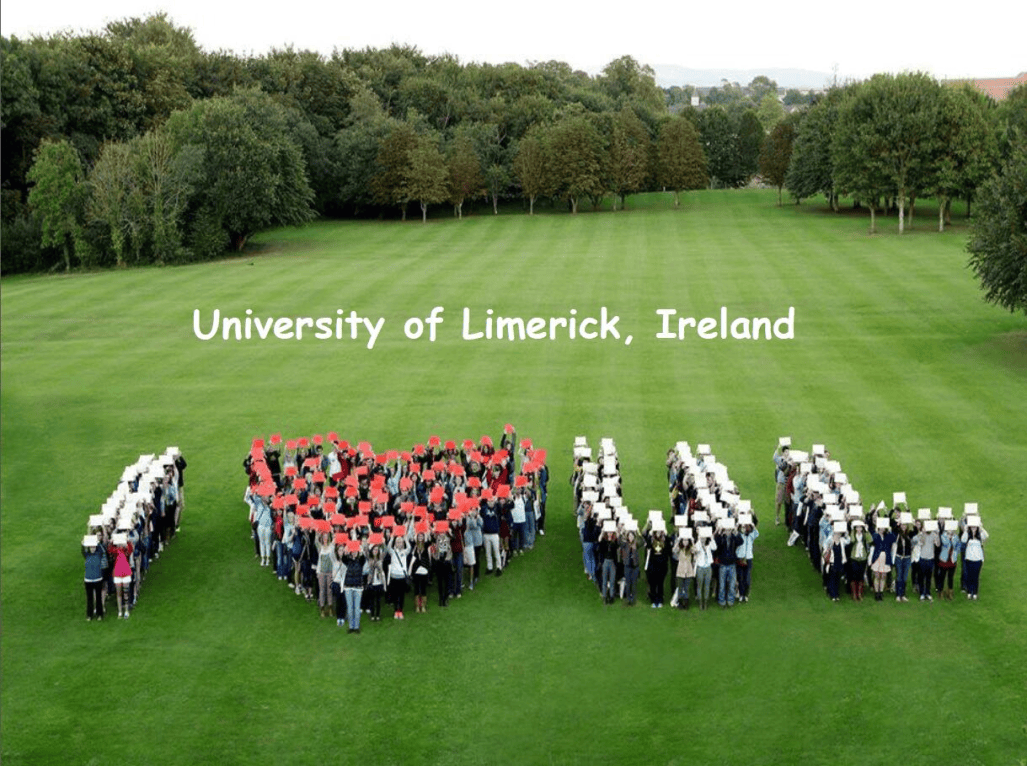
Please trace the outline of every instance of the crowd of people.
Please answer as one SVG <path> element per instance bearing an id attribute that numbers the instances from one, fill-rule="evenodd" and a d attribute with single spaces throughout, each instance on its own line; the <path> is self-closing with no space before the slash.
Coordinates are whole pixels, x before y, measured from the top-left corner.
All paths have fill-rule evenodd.
<path id="1" fill-rule="evenodd" d="M 362 613 L 375 623 L 381 620 L 383 604 L 391 608 L 394 620 L 404 620 L 407 594 L 413 592 L 416 613 L 428 612 L 429 590 L 435 589 L 441 609 L 475 588 L 481 576 L 501 576 L 513 558 L 532 551 L 538 536 L 544 536 L 548 478 L 545 449 L 536 449 L 529 438 L 518 442 L 515 428 L 508 423 L 497 446 L 488 435 L 459 444 L 433 436 L 407 450 L 375 451 L 369 442 L 352 443 L 333 433 L 283 440 L 280 434 L 255 439 L 243 465 L 248 477 L 245 499 L 257 559 L 300 596 L 317 603 L 322 617 L 335 616 L 337 625 L 359 634 Z"/>
<path id="2" fill-rule="evenodd" d="M 160 456 L 153 454 L 143 455 L 134 463 L 125 467 L 118 485 L 97 514 L 90 515 L 81 545 L 85 566 L 86 620 L 104 620 L 107 598 L 114 594 L 119 619 L 128 619 L 138 600 L 142 584 L 152 561 L 158 560 L 167 543 L 178 533 L 185 502 L 184 485 L 185 460 L 178 448 L 171 446 Z"/>
<path id="3" fill-rule="evenodd" d="M 614 440 L 602 438 L 595 459 L 585 436 L 578 436 L 574 444 L 574 469 L 571 476 L 585 575 L 596 584 L 605 604 L 614 604 L 619 597 L 626 607 L 636 604 L 636 587 L 640 572 L 645 572 L 648 598 L 651 608 L 661 609 L 666 601 L 668 575 L 671 581 L 670 606 L 688 610 L 693 600 L 704 611 L 714 599 L 724 609 L 749 600 L 755 541 L 759 535 L 757 519 L 748 500 L 741 499 L 736 486 L 706 444 L 698 445 L 695 456 L 688 442 L 680 442 L 668 452 L 666 467 L 674 529 L 670 530 L 661 510 L 650 510 L 643 528 L 623 502 L 619 461 Z"/>
<path id="4" fill-rule="evenodd" d="M 788 546 L 804 545 L 814 569 L 820 573 L 827 597 L 837 603 L 846 589 L 854 601 L 863 601 L 867 584 L 872 586 L 875 601 L 883 601 L 886 592 L 894 593 L 896 602 L 908 602 L 910 591 L 921 601 L 933 601 L 932 589 L 939 599 L 953 600 L 955 570 L 960 567 L 960 588 L 969 600 L 977 600 L 987 532 L 983 527 L 976 503 L 965 503 L 961 517 L 956 518 L 951 507 L 939 507 L 935 515 L 930 508 L 919 508 L 914 518 L 904 492 L 894 492 L 890 508 L 883 500 L 865 510 L 859 494 L 850 484 L 847 476 L 822 444 L 814 444 L 809 452 L 791 449 L 791 437 L 781 437 L 773 455 L 776 486 L 775 515 L 780 524 L 782 510 L 789 531 Z"/>

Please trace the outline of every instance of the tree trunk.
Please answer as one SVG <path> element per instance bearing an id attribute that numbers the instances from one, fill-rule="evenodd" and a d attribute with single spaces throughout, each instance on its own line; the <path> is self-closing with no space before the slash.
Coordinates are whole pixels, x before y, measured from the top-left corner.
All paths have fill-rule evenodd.
<path id="1" fill-rule="evenodd" d="M 70 248 L 67 241 L 67 236 L 65 239 L 63 246 L 63 252 L 65 268 L 65 273 L 70 272 Z"/>
<path id="2" fill-rule="evenodd" d="M 230 239 L 233 249 L 237 252 L 242 252 L 248 237 L 246 234 L 240 233 L 233 233 L 230 235 Z"/>
<path id="3" fill-rule="evenodd" d="M 428 204 L 424 201 L 420 201 L 420 207 L 422 211 L 422 223 L 426 223 L 426 213 L 428 208 Z"/>
<path id="4" fill-rule="evenodd" d="M 578 206 L 578 201 L 576 197 L 572 196 L 570 199 L 571 209 L 572 214 L 576 214 Z"/>
<path id="5" fill-rule="evenodd" d="M 946 198 L 945 209 L 945 221 L 946 225 L 951 225 L 951 212 L 952 202 L 951 198 Z"/>
<path id="6" fill-rule="evenodd" d="M 899 235 L 904 234 L 905 214 L 905 194 L 903 189 L 899 191 L 898 198 Z"/>
<path id="7" fill-rule="evenodd" d="M 872 203 L 869 206 L 871 218 L 870 230 L 869 232 L 871 235 L 876 234 L 876 204 Z"/>
<path id="8" fill-rule="evenodd" d="M 944 232 L 945 222 L 945 205 L 946 199 L 943 195 L 939 200 L 939 214 L 938 229 L 939 233 Z"/>
<path id="9" fill-rule="evenodd" d="M 461 200 L 456 206 L 456 212 L 458 220 L 462 220 L 462 209 L 463 201 Z"/>
<path id="10" fill-rule="evenodd" d="M 621 209 L 626 209 L 626 194 L 623 193 L 620 195 Z M 616 205 L 614 205 L 614 210 L 616 210 Z"/>
<path id="11" fill-rule="evenodd" d="M 401 221 L 406 222 L 407 207 L 407 203 L 403 202 L 400 206 L 401 208 Z"/>
<path id="12" fill-rule="evenodd" d="M 535 195 L 531 195 L 530 197 L 529 195 L 529 215 L 533 215 L 533 208 L 535 199 Z"/>
<path id="13" fill-rule="evenodd" d="M 496 193 L 492 193 L 492 198 L 493 210 L 495 215 L 498 215 L 498 196 Z"/>
<path id="14" fill-rule="evenodd" d="M 675 208 L 679 208 L 679 190 L 675 189 L 674 189 L 673 193 L 674 197 L 674 204 Z"/>

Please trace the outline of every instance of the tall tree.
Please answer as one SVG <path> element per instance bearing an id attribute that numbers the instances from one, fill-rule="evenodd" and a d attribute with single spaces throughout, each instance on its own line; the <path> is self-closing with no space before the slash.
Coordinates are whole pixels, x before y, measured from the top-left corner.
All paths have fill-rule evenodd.
<path id="1" fill-rule="evenodd" d="M 841 104 L 837 129 L 834 139 L 836 150 L 843 159 L 859 153 L 865 156 L 862 163 L 873 177 L 879 173 L 886 177 L 894 191 L 899 210 L 899 234 L 905 230 L 905 207 L 908 200 L 922 190 L 921 186 L 926 182 L 932 161 L 938 150 L 938 118 L 940 102 L 940 87 L 934 79 L 923 73 L 904 73 L 899 75 L 879 74 L 860 84 Z M 850 177 L 850 187 L 855 184 L 867 186 Z M 876 185 L 876 179 L 867 180 L 871 186 Z"/>
<path id="2" fill-rule="evenodd" d="M 236 250 L 241 250 L 252 233 L 268 226 L 301 224 L 313 218 L 312 204 L 314 196 L 308 181 L 301 150 L 288 132 L 286 111 L 268 95 L 258 91 L 241 91 L 228 98 L 216 98 L 196 103 L 187 111 L 174 114 L 166 124 L 176 152 L 192 146 L 201 153 L 204 176 L 192 200 L 197 209 L 194 220 L 202 218 L 207 226 L 219 226 Z"/>
<path id="3" fill-rule="evenodd" d="M 984 299 L 1014 312 L 1022 311 L 1027 315 L 1027 144 L 1021 143 L 1013 147 L 1001 170 L 979 189 L 975 216 L 972 220 L 970 237 L 967 247 L 970 254 L 969 265 L 980 281 L 985 292 Z"/>
<path id="4" fill-rule="evenodd" d="M 409 198 L 419 202 L 422 214 L 422 223 L 426 222 L 427 211 L 430 204 L 436 204 L 446 200 L 448 193 L 448 173 L 444 156 L 439 150 L 436 139 L 428 135 L 421 135 L 409 153 L 405 171 L 406 179 L 405 184 Z"/>
<path id="5" fill-rule="evenodd" d="M 83 170 L 79 155 L 69 142 L 44 140 L 35 152 L 35 160 L 28 172 L 28 180 L 34 184 L 29 194 L 29 204 L 39 217 L 42 229 L 42 243 L 44 247 L 61 247 L 66 271 L 70 271 L 75 241 L 80 235 L 80 219 L 86 194 Z"/>
<path id="6" fill-rule="evenodd" d="M 97 161 L 88 176 L 89 195 L 85 208 L 87 222 L 95 222 L 107 228 L 116 265 L 120 267 L 125 264 L 125 252 L 135 230 L 130 201 L 134 188 L 134 178 L 130 144 L 110 141 L 102 147 Z"/>
<path id="7" fill-rule="evenodd" d="M 549 169 L 550 190 L 554 196 L 566 199 L 573 213 L 577 214 L 579 197 L 591 197 L 603 192 L 602 139 L 593 123 L 583 114 L 572 113 L 562 117 L 547 131 L 546 164 Z"/>
<path id="8" fill-rule="evenodd" d="M 380 143 L 376 159 L 378 170 L 372 181 L 372 187 L 375 199 L 379 204 L 395 204 L 400 207 L 401 219 L 405 222 L 407 205 L 413 197 L 408 186 L 408 175 L 406 170 L 409 165 L 409 156 L 417 145 L 417 135 L 413 126 L 408 122 L 392 122 L 392 129 Z"/>
<path id="9" fill-rule="evenodd" d="M 720 106 L 712 106 L 700 113 L 700 136 L 707 161 L 711 185 L 716 181 L 724 186 L 731 187 L 738 185 L 741 178 L 738 153 L 738 141 L 737 126 L 725 109 Z"/>
<path id="10" fill-rule="evenodd" d="M 737 165 L 738 179 L 736 183 L 743 184 L 749 180 L 758 170 L 760 152 L 766 137 L 765 131 L 757 116 L 756 111 L 752 109 L 747 109 L 740 115 L 737 133 Z"/>
<path id="11" fill-rule="evenodd" d="M 763 179 L 777 187 L 778 191 L 778 207 L 782 205 L 782 189 L 784 185 L 792 154 L 792 148 L 795 137 L 795 129 L 796 119 L 786 119 L 775 126 L 764 143 L 759 156 L 759 172 Z"/>
<path id="12" fill-rule="evenodd" d="M 456 136 L 449 151 L 447 160 L 449 199 L 458 218 L 462 218 L 462 206 L 467 197 L 480 193 L 486 184 L 481 166 L 481 162 L 476 152 L 473 140 L 467 131 L 459 131 Z"/>
<path id="13" fill-rule="evenodd" d="M 661 127 L 656 149 L 656 176 L 658 184 L 673 191 L 675 208 L 679 206 L 679 194 L 681 190 L 702 188 L 707 184 L 706 163 L 698 132 L 691 121 L 683 117 L 675 117 L 665 121 Z"/>
<path id="14" fill-rule="evenodd" d="M 534 128 L 519 142 L 513 165 L 514 174 L 521 187 L 523 195 L 529 200 L 529 215 L 533 215 L 534 204 L 537 197 L 545 191 L 546 183 L 545 142 L 541 135 L 541 128 Z"/>
<path id="15" fill-rule="evenodd" d="M 642 189 L 649 175 L 650 140 L 648 129 L 631 108 L 625 106 L 612 118 L 607 168 L 609 172 L 610 190 L 620 198 L 621 208 L 625 207 L 627 195 Z M 616 210 L 616 199 L 613 208 Z"/>
<path id="16" fill-rule="evenodd" d="M 823 194 L 833 210 L 837 210 L 837 193 L 834 181 L 834 172 L 831 148 L 838 112 L 838 106 L 844 96 L 844 89 L 834 88 L 824 98 L 804 112 L 797 127 L 790 166 L 786 176 L 785 185 L 798 203 L 817 194 Z"/>

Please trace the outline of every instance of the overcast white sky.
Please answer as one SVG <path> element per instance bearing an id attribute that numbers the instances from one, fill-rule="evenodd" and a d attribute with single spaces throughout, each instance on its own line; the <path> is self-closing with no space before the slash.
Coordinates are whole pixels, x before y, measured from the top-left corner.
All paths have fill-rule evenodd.
<path id="1" fill-rule="evenodd" d="M 700 6 L 685 0 L 650 0 L 636 3 L 623 0 L 514 0 L 510 2 L 437 2 L 401 0 L 314 2 L 307 0 L 228 2 L 224 0 L 177 0 L 173 3 L 121 0 L 32 2 L 13 0 L 4 4 L 0 27 L 4 36 L 99 30 L 108 21 L 166 10 L 177 25 L 190 27 L 201 48 L 260 54 L 287 44 L 328 54 L 335 48 L 386 47 L 394 42 L 415 45 L 425 54 L 452 53 L 464 62 L 518 62 L 556 59 L 593 73 L 615 58 L 630 54 L 642 63 L 707 69 L 796 68 L 830 72 L 836 65 L 839 77 L 864 77 L 879 71 L 925 70 L 939 78 L 1012 76 L 1027 69 L 1027 47 L 1023 36 L 1027 15 L 1019 2 L 984 0 L 959 4 L 886 0 L 882 3 L 831 3 L 820 0 L 712 2 Z"/>

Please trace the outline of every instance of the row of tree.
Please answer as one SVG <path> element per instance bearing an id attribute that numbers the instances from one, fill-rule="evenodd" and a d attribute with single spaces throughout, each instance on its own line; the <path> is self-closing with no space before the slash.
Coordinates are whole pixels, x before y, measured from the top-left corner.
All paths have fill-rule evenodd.
<path id="1" fill-rule="evenodd" d="M 1027 87 L 1021 86 L 999 105 L 969 84 L 946 86 L 921 73 L 905 73 L 896 75 L 885 74 L 830 90 L 796 120 L 786 120 L 774 128 L 765 147 L 763 173 L 774 185 L 786 187 L 797 201 L 823 193 L 834 210 L 841 196 L 850 196 L 869 210 L 872 233 L 875 229 L 878 210 L 897 210 L 900 234 L 911 221 L 916 199 L 930 197 L 938 201 L 940 230 L 944 229 L 953 199 L 966 199 L 968 207 L 981 183 L 991 177 L 1016 143 L 1027 138 Z"/>
<path id="2" fill-rule="evenodd" d="M 808 110 L 784 117 L 772 81 L 757 77 L 745 91 L 725 83 L 708 108 L 668 110 L 671 95 L 656 87 L 652 70 L 627 57 L 614 60 L 595 78 L 557 62 L 517 65 L 462 64 L 451 56 L 429 57 L 412 48 L 336 52 L 330 58 L 289 49 L 249 58 L 200 51 L 189 33 L 161 15 L 110 24 L 100 35 L 2 40 L 3 256 L 6 271 L 206 259 L 244 246 L 250 234 L 268 226 L 299 223 L 317 216 L 402 216 L 416 202 L 425 220 L 430 205 L 449 203 L 460 217 L 468 201 L 483 201 L 496 213 L 502 200 L 522 195 L 529 214 L 542 199 L 576 210 L 582 200 L 596 207 L 612 193 L 615 210 L 632 193 L 655 189 L 679 190 L 745 184 L 756 174 L 800 199 L 824 192 L 834 206 L 840 194 L 855 194 L 874 212 L 880 204 L 930 195 L 969 196 L 993 167 L 1003 144 L 997 126 L 1005 113 L 967 89 L 950 89 L 922 75 L 885 76 L 830 91 Z M 896 122 L 893 113 L 918 115 Z"/>

